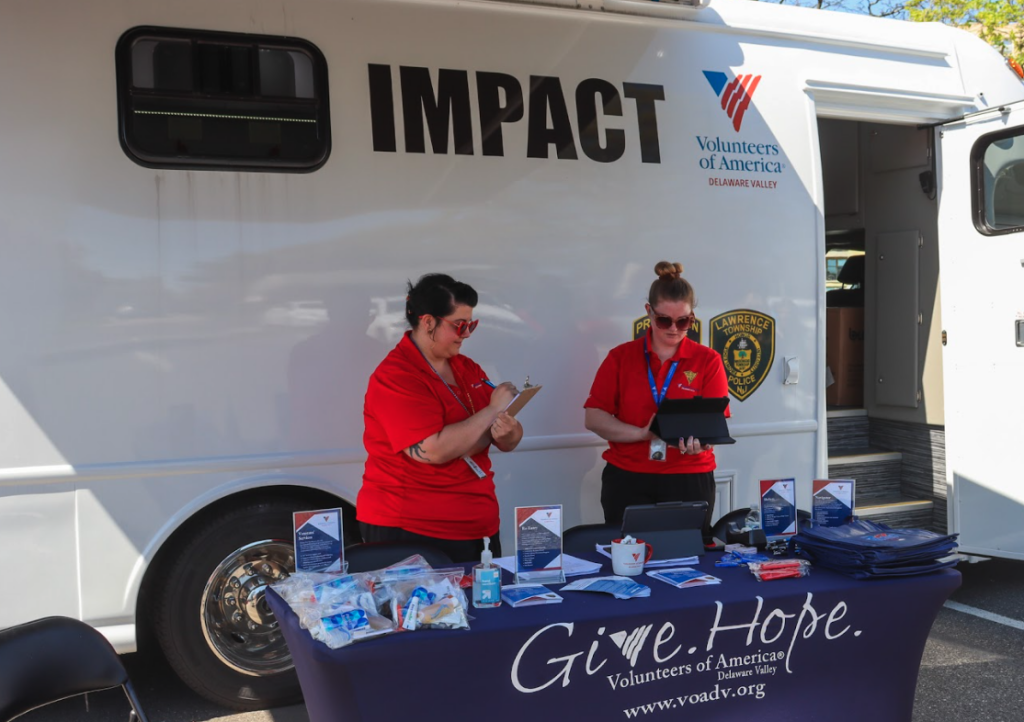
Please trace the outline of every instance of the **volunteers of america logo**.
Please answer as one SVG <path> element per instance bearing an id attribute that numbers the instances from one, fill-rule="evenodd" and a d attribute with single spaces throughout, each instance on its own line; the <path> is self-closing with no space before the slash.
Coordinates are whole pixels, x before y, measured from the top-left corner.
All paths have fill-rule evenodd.
<path id="1" fill-rule="evenodd" d="M 614 644 L 619 648 L 622 654 L 630 663 L 630 667 L 635 667 L 639 654 L 642 649 L 653 626 L 651 623 L 637 628 L 629 633 L 622 631 L 616 632 L 609 635 Z"/>
<path id="2" fill-rule="evenodd" d="M 721 98 L 721 108 L 731 120 L 735 131 L 739 133 L 744 116 L 762 76 L 750 74 L 737 75 L 730 80 L 726 73 L 718 71 L 710 71 L 704 70 L 704 75 L 717 96 Z"/>
<path id="3" fill-rule="evenodd" d="M 775 322 L 772 317 L 746 308 L 723 313 L 711 319 L 709 346 L 721 355 L 728 381 L 729 393 L 742 402 L 756 391 L 766 377 L 773 364 L 774 356 Z"/>
<path id="4" fill-rule="evenodd" d="M 697 164 L 701 170 L 714 172 L 706 178 L 710 187 L 773 191 L 778 189 L 782 175 L 789 166 L 781 147 L 774 136 L 765 134 L 764 122 L 755 122 L 755 132 L 761 137 L 754 137 L 749 133 L 739 134 L 748 110 L 751 109 L 752 98 L 763 76 L 751 73 L 737 73 L 715 70 L 702 70 L 703 74 L 712 91 L 720 100 L 721 107 L 736 135 L 698 132 L 695 136 L 698 147 Z"/>

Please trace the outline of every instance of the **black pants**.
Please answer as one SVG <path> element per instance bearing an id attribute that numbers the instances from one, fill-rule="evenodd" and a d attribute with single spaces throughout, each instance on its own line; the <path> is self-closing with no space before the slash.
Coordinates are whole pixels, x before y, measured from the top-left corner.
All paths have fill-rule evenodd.
<path id="1" fill-rule="evenodd" d="M 708 507 L 702 531 L 705 541 L 712 539 L 710 522 L 714 509 L 716 490 L 713 472 L 670 474 L 657 474 L 626 471 L 611 464 L 607 464 L 602 474 L 601 500 L 606 523 L 620 525 L 626 506 L 673 501 L 707 501 Z"/>
<path id="2" fill-rule="evenodd" d="M 409 542 L 416 542 L 432 546 L 447 554 L 453 561 L 461 563 L 479 561 L 484 545 L 482 539 L 462 540 L 447 540 L 414 533 L 397 527 L 381 526 L 360 522 L 360 529 L 364 541 L 369 543 L 402 541 Z M 500 538 L 496 535 L 491 537 L 489 547 L 495 558 L 501 556 Z"/>

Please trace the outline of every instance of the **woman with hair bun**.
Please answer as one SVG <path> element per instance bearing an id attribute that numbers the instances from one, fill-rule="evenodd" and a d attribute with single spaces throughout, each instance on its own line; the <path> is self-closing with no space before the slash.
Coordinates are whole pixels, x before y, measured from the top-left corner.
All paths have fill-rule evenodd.
<path id="1" fill-rule="evenodd" d="M 408 541 L 427 543 L 445 552 L 453 561 L 464 562 L 479 559 L 484 537 L 491 537 L 491 549 L 500 557 L 498 505 L 488 451 L 492 444 L 502 451 L 512 451 L 523 437 L 520 423 L 504 411 L 518 392 L 511 383 L 492 384 L 480 366 L 461 354 L 461 346 L 479 324 L 472 316 L 479 297 L 473 288 L 444 274 L 427 274 L 407 288 L 406 318 L 411 328 L 371 375 L 364 403 L 364 443 L 368 456 L 357 502 L 357 517 L 365 542 Z"/>
<path id="2" fill-rule="evenodd" d="M 708 512 L 703 529 L 706 542 L 710 539 L 710 522 L 715 500 L 714 470 L 716 466 L 713 448 L 695 438 L 679 439 L 679 446 L 668 446 L 648 429 L 663 398 L 726 397 L 728 392 L 727 379 L 720 355 L 686 337 L 694 321 L 695 294 L 691 285 L 682 277 L 683 265 L 661 261 L 654 268 L 657 278 L 650 287 L 646 310 L 651 324 L 646 336 L 613 348 L 599 368 L 585 407 L 585 426 L 610 443 L 603 456 L 607 463 L 602 475 L 601 501 L 606 523 L 621 524 L 625 506 L 672 501 L 708 501 Z"/>

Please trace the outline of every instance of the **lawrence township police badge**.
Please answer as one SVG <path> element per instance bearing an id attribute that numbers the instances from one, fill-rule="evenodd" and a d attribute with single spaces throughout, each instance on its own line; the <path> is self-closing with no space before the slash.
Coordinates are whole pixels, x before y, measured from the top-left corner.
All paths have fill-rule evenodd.
<path id="1" fill-rule="evenodd" d="M 748 309 L 739 309 L 720 314 L 710 320 L 709 346 L 721 355 L 727 376 L 729 393 L 741 402 L 750 396 L 763 382 L 772 366 L 774 358 L 775 320 L 770 316 Z"/>

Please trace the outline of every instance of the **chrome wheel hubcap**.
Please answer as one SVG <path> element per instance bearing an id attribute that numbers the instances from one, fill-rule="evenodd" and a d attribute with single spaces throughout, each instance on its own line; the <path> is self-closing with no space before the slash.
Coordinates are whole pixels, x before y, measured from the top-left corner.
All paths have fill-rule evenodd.
<path id="1" fill-rule="evenodd" d="M 266 676 L 292 669 L 293 663 L 277 621 L 265 599 L 266 588 L 271 584 L 286 578 L 294 568 L 294 556 L 292 543 L 276 540 L 263 540 L 237 550 L 224 559 L 208 580 L 202 599 L 201 617 L 204 636 L 211 649 L 226 665 L 239 672 L 254 676 Z"/>

